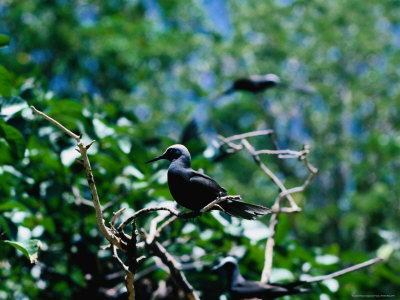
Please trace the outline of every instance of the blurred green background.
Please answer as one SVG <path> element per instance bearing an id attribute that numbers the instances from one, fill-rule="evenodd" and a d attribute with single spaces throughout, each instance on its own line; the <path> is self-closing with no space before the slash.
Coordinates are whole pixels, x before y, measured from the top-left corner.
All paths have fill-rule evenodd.
<path id="1" fill-rule="evenodd" d="M 278 190 L 245 152 L 216 161 L 217 149 L 211 144 L 217 133 L 226 136 L 267 128 L 276 129 L 279 147 L 300 150 L 305 143 L 311 146 L 310 162 L 320 170 L 308 191 L 294 196 L 303 213 L 280 216 L 274 254 L 272 282 L 297 280 L 302 274 L 323 275 L 376 256 L 378 251 L 392 254 L 386 262 L 325 282 L 312 285 L 313 293 L 288 299 L 349 299 L 353 295 L 400 295 L 399 215 L 400 101 L 400 1 L 321 1 L 170 0 L 52 1 L 5 0 L 0 3 L 0 33 L 11 38 L 10 45 L 0 48 L 0 86 L 1 102 L 0 143 L 0 232 L 2 240 L 21 241 L 38 238 L 44 245 L 34 266 L 17 249 L 0 242 L 0 299 L 114 299 L 123 296 L 123 274 L 108 250 L 98 250 L 104 241 L 97 228 L 93 208 L 76 202 L 73 190 L 88 200 L 91 196 L 82 167 L 75 163 L 74 141 L 44 120 L 33 116 L 27 105 L 34 105 L 87 139 L 98 140 L 89 153 L 102 204 L 111 203 L 105 212 L 107 221 L 119 207 L 129 207 L 125 216 L 145 206 L 172 203 L 166 182 L 166 163 L 145 166 L 144 161 L 162 153 L 170 144 L 180 143 L 194 119 L 200 134 L 184 142 L 192 154 L 194 169 L 200 168 L 213 177 L 232 194 L 241 194 L 246 201 L 271 207 Z M 183 264 L 188 279 L 204 299 L 217 299 L 226 292 L 223 284 L 208 269 L 220 257 L 230 254 L 239 258 L 241 272 L 247 279 L 260 280 L 270 216 L 252 222 L 235 220 L 230 224 L 220 218 L 207 214 L 193 220 L 175 222 L 159 239 L 169 241 L 167 249 Z M 266 73 L 276 73 L 287 85 L 256 94 L 240 92 L 217 98 L 237 78 Z M 181 297 L 163 269 L 141 274 L 136 282 L 138 299 L 147 299 L 165 281 L 168 288 L 166 300 Z M 307 175 L 303 165 L 295 160 L 282 161 L 266 156 L 263 161 L 290 187 L 302 184 Z M 273 149 L 269 138 L 252 138 L 251 142 L 259 149 Z M 149 258 L 140 270 L 148 270 L 155 262 Z M 146 228 L 154 214 L 139 220 Z M 296 92 L 293 88 L 311 88 L 311 93 Z"/>

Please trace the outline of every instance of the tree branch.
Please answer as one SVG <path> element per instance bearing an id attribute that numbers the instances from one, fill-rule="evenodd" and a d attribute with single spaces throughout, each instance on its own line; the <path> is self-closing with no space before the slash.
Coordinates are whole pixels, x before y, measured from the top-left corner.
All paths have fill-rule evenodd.
<path id="1" fill-rule="evenodd" d="M 141 234 L 146 242 L 146 246 L 152 251 L 153 251 L 154 255 L 158 256 L 161 260 L 169 269 L 171 275 L 175 283 L 184 291 L 186 295 L 189 300 L 201 300 L 195 292 L 193 288 L 187 280 L 185 275 L 181 270 L 180 265 L 164 247 L 158 242 L 156 240 L 150 241 L 150 243 L 147 242 L 148 236 L 144 230 L 141 230 Z"/>
<path id="2" fill-rule="evenodd" d="M 126 278 L 126 283 L 130 300 L 134 300 L 135 298 L 133 283 L 134 274 L 130 271 L 127 268 L 119 258 L 116 251 L 117 248 L 124 252 L 128 252 L 120 238 L 113 234 L 112 230 L 105 225 L 101 206 L 90 163 L 87 152 L 94 142 L 94 140 L 86 145 L 81 141 L 81 137 L 72 132 L 55 120 L 42 112 L 37 110 L 33 105 L 31 109 L 40 116 L 53 124 L 70 136 L 76 140 L 78 148 L 83 160 L 81 162 L 84 167 L 87 179 L 92 196 L 93 205 L 95 209 L 97 223 L 100 230 L 106 239 L 110 242 L 114 257 L 115 257 L 126 273 L 128 271 Z M 115 218 L 122 212 L 120 211 L 114 215 L 112 222 L 113 225 L 115 222 Z M 136 235 L 131 239 L 136 238 Z M 136 246 L 136 240 L 135 242 L 135 248 Z"/>
<path id="3" fill-rule="evenodd" d="M 301 151 L 294 151 L 289 149 L 265 150 L 255 150 L 253 146 L 248 142 L 246 138 L 259 135 L 274 134 L 273 130 L 266 130 L 264 131 L 252 132 L 233 136 L 227 138 L 220 136 L 218 137 L 222 142 L 220 147 L 226 144 L 231 148 L 224 150 L 227 153 L 236 153 L 244 148 L 250 153 L 256 163 L 266 175 L 272 179 L 272 180 L 281 191 L 275 200 L 272 209 L 273 213 L 271 216 L 269 226 L 269 236 L 267 240 L 265 254 L 265 261 L 261 279 L 264 282 L 268 282 L 271 273 L 272 267 L 273 252 L 275 241 L 274 242 L 279 213 L 293 213 L 300 212 L 301 208 L 296 204 L 291 194 L 304 191 L 309 186 L 316 175 L 318 170 L 309 163 L 306 157 L 309 152 L 309 147 L 305 145 Z M 305 166 L 310 174 L 303 184 L 303 185 L 293 188 L 287 189 L 278 177 L 261 161 L 260 156 L 264 154 L 271 155 L 276 155 L 281 159 L 296 158 L 304 162 Z M 290 207 L 281 208 L 280 203 L 283 198 L 287 198 L 290 205 Z M 236 141 L 240 139 L 240 145 L 232 142 Z"/>
<path id="4" fill-rule="evenodd" d="M 288 190 L 286 188 L 276 175 L 263 163 L 262 162 L 260 158 L 256 153 L 255 149 L 253 147 L 247 140 L 244 139 L 240 142 L 242 142 L 242 144 L 248 151 L 252 156 L 257 165 L 270 177 L 279 188 L 282 192 L 286 192 Z M 294 201 L 290 194 L 287 194 L 286 197 L 291 205 L 293 207 L 299 210 L 300 211 L 301 210 Z"/>
<path id="5" fill-rule="evenodd" d="M 218 197 L 218 198 L 211 202 L 200 210 L 200 213 L 203 213 L 208 211 L 212 209 L 211 208 L 220 203 L 229 200 L 241 200 L 241 196 L 239 195 L 227 195 L 229 196 L 224 196 Z"/>
<path id="6" fill-rule="evenodd" d="M 59 128 L 67 134 L 72 137 L 78 142 L 80 141 L 80 136 L 77 135 L 72 132 L 55 120 L 48 116 L 42 112 L 38 110 L 33 106 L 30 106 L 33 111 L 40 116 L 53 124 Z"/>
<path id="7" fill-rule="evenodd" d="M 309 283 L 321 281 L 338 277 L 343 275 L 369 266 L 382 261 L 385 260 L 379 257 L 375 257 L 377 258 L 371 259 L 369 260 L 364 262 L 344 269 L 330 274 L 326 275 L 311 277 L 305 280 L 301 280 L 300 282 Z"/>
<path id="8" fill-rule="evenodd" d="M 117 230 L 120 231 L 122 231 L 129 223 L 133 222 L 136 218 L 142 214 L 150 212 L 159 211 L 161 210 L 168 211 L 175 216 L 179 216 L 179 212 L 172 208 L 167 207 L 163 206 L 158 206 L 160 207 L 156 207 L 144 208 L 140 210 L 135 213 L 121 224 L 119 226 Z"/>
<path id="9" fill-rule="evenodd" d="M 241 140 L 247 138 L 252 137 L 265 135 L 269 135 L 274 133 L 274 130 L 273 130 L 267 129 L 269 130 L 263 130 L 248 132 L 243 134 L 235 135 L 227 138 L 223 138 L 225 143 L 230 142 L 237 140 Z"/>

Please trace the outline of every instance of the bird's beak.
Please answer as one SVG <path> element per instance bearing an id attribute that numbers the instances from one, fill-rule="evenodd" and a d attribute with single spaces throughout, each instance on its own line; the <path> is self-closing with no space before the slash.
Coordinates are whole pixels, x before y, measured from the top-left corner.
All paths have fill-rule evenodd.
<path id="1" fill-rule="evenodd" d="M 211 271 L 214 272 L 218 271 L 222 266 L 224 264 L 221 263 L 217 265 L 212 268 Z"/>
<path id="2" fill-rule="evenodd" d="M 146 164 L 149 163 L 162 159 L 166 158 L 165 157 L 165 153 L 161 155 L 146 162 Z"/>

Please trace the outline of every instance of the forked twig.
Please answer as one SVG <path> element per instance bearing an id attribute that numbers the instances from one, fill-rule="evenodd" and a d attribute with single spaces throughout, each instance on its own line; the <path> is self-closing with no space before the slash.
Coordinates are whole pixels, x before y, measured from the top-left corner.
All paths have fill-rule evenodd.
<path id="1" fill-rule="evenodd" d="M 273 250 L 275 243 L 275 235 L 278 218 L 279 213 L 296 213 L 301 211 L 301 209 L 295 202 L 292 196 L 295 193 L 304 191 L 311 183 L 316 175 L 318 170 L 309 163 L 306 156 L 309 152 L 309 148 L 306 146 L 300 151 L 296 151 L 288 149 L 283 149 L 270 150 L 266 149 L 262 150 L 256 150 L 246 139 L 250 137 L 262 135 L 273 135 L 273 130 L 265 130 L 236 135 L 227 138 L 220 136 L 218 137 L 222 142 L 220 146 L 221 147 L 225 145 L 231 147 L 223 150 L 227 153 L 235 153 L 245 148 L 251 155 L 255 162 L 261 169 L 275 184 L 280 190 L 280 192 L 274 202 L 272 209 L 273 213 L 270 219 L 269 228 L 269 236 L 267 240 L 265 254 L 265 261 L 261 281 L 268 283 L 272 267 Z M 287 189 L 280 179 L 261 161 L 260 155 L 277 155 L 279 159 L 297 158 L 304 163 L 306 168 L 310 174 L 302 185 L 291 189 Z M 287 199 L 291 207 L 280 207 L 280 203 L 283 198 Z M 240 144 L 234 143 L 232 142 L 240 140 Z"/>

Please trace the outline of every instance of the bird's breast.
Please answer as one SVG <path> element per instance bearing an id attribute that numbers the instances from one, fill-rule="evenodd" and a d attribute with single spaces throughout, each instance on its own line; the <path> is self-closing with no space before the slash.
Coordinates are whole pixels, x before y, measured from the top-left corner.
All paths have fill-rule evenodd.
<path id="1" fill-rule="evenodd" d="M 190 195 L 190 178 L 185 177 L 181 172 L 176 172 L 173 170 L 168 170 L 168 185 L 172 196 L 175 200 L 179 204 L 185 207 L 190 208 L 189 199 L 188 195 Z"/>

